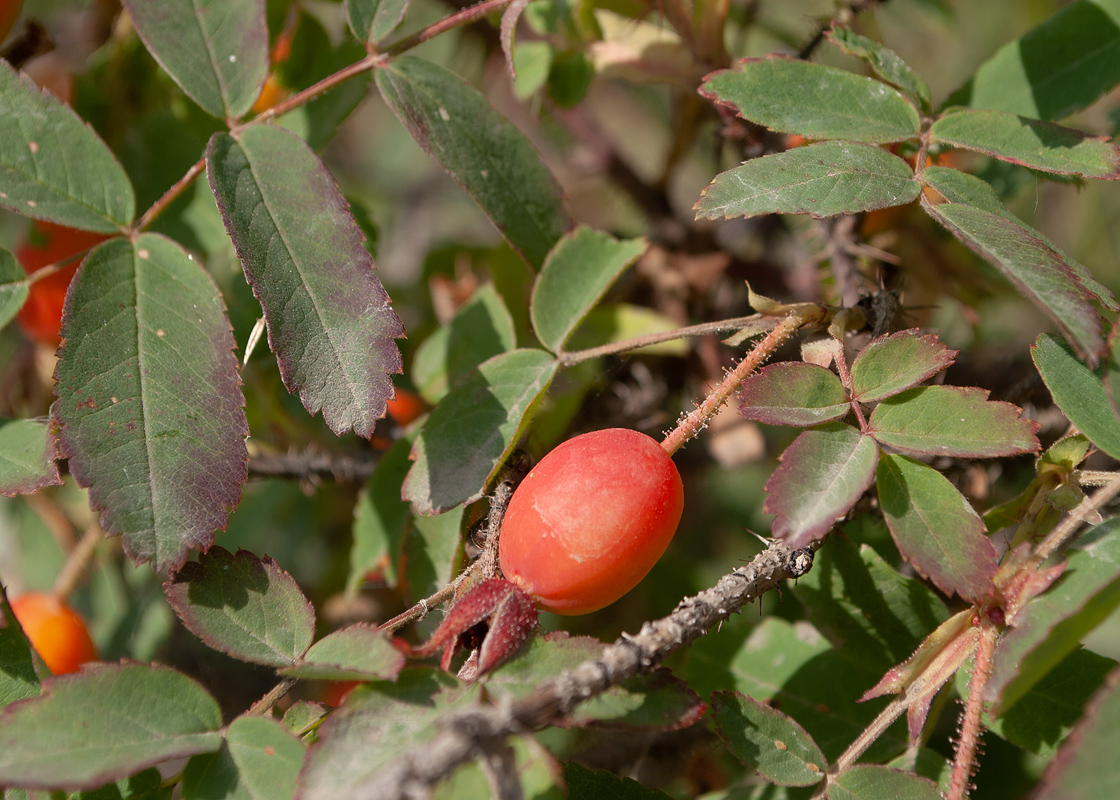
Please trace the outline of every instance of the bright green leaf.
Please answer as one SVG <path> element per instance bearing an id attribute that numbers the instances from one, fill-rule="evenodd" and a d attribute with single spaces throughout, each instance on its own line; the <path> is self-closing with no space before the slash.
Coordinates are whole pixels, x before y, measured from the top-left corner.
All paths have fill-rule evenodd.
<path id="1" fill-rule="evenodd" d="M 182 775 L 183 798 L 222 798 L 226 800 L 289 800 L 294 796 L 297 776 L 302 765 L 305 747 L 279 720 L 259 716 L 240 716 L 229 726 L 222 749 L 218 752 L 195 756 L 189 761 Z"/>
<path id="2" fill-rule="evenodd" d="M 742 383 L 739 392 L 740 412 L 746 419 L 774 425 L 812 426 L 845 416 L 851 409 L 846 391 L 837 376 L 830 371 L 817 365 L 801 362 L 786 362 L 766 366 L 761 371 L 750 376 Z"/>
<path id="3" fill-rule="evenodd" d="M 32 493 L 45 486 L 60 485 L 62 481 L 56 462 L 54 437 L 49 424 L 33 420 L 9 420 L 0 418 L 0 495 L 9 496 Z"/>
<path id="4" fill-rule="evenodd" d="M 827 32 L 828 38 L 848 54 L 862 59 L 867 62 L 882 79 L 907 92 L 920 102 L 923 109 L 928 111 L 931 100 L 931 94 L 928 86 L 895 52 L 883 45 L 840 25 L 833 25 Z"/>
<path id="5" fill-rule="evenodd" d="M 302 678 L 334 680 L 394 680 L 405 662 L 403 654 L 391 644 L 386 634 L 379 632 L 375 626 L 359 623 L 333 632 L 317 642 L 305 653 L 299 664 L 282 670 L 283 674 Z"/>
<path id="6" fill-rule="evenodd" d="M 765 779 L 782 786 L 813 786 L 821 781 L 828 766 L 823 755 L 810 735 L 792 718 L 747 696 L 733 692 L 718 692 L 712 698 L 713 716 L 720 736 L 733 754 L 748 767 L 758 771 Z"/>
<path id="7" fill-rule="evenodd" d="M 1103 382 L 1052 336 L 1043 333 L 1031 348 L 1032 359 L 1055 402 L 1080 431 L 1098 447 L 1115 458 L 1120 458 L 1120 422 L 1110 402 Z"/>

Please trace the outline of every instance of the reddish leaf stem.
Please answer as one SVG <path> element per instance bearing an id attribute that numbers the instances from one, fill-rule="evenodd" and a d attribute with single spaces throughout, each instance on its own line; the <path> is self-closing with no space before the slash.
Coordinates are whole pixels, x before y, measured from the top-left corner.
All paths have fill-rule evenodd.
<path id="1" fill-rule="evenodd" d="M 981 617 L 981 630 L 976 652 L 976 661 L 970 684 L 970 688 L 955 755 L 947 800 L 964 800 L 968 797 L 972 776 L 974 772 L 976 751 L 981 734 L 981 716 L 984 709 L 984 696 L 987 684 L 992 674 L 992 660 L 999 634 L 998 629 L 994 624 Z"/>
<path id="2" fill-rule="evenodd" d="M 205 158 L 203 157 L 194 163 L 182 177 L 161 196 L 143 215 L 133 228 L 135 233 L 145 229 L 180 195 L 184 192 L 205 169 Z"/>

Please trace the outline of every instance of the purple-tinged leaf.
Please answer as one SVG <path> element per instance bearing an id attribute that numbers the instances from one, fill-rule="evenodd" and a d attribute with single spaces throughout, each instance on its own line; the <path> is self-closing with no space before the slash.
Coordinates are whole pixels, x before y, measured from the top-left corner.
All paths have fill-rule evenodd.
<path id="1" fill-rule="evenodd" d="M 802 433 L 783 453 L 780 465 L 767 482 L 765 489 L 769 494 L 764 506 L 764 512 L 778 515 L 772 524 L 772 534 L 794 548 L 802 547 L 827 533 L 839 518 L 846 514 L 872 482 L 879 450 L 872 439 L 850 426 L 834 422 Z"/>
<path id="2" fill-rule="evenodd" d="M 534 268 L 540 268 L 550 250 L 571 225 L 563 208 L 560 189 L 531 143 L 511 122 L 495 110 L 482 94 L 446 69 L 412 56 L 401 56 L 376 70 L 375 81 L 384 99 L 424 151 L 432 155 L 473 198 L 511 244 Z"/>
<path id="3" fill-rule="evenodd" d="M 1031 230 L 1007 216 L 962 203 L 942 203 L 935 206 L 923 200 L 925 210 L 977 253 L 996 266 L 1021 293 L 1047 314 L 1084 359 L 1095 365 L 1104 350 L 1100 318 L 1090 302 L 1094 296 L 1082 282 L 1065 254 Z"/>
<path id="4" fill-rule="evenodd" d="M 1104 365 L 1103 383 L 1106 389 L 1106 393 L 1116 418 L 1120 420 L 1120 319 L 1113 324 L 1107 343 L 1107 356 Z"/>
<path id="5" fill-rule="evenodd" d="M 234 135 L 222 133 L 213 136 L 207 150 L 207 173 L 221 213 L 255 295 L 262 303 L 270 347 L 276 354 L 285 387 L 298 396 L 311 414 L 321 411 L 328 426 L 338 435 L 350 431 L 368 438 L 394 392 L 389 374 L 401 372 L 401 356 L 393 339 L 404 337 L 403 329 L 378 278 L 361 233 L 331 174 L 306 144 L 295 135 L 272 125 L 253 125 Z"/>
<path id="6" fill-rule="evenodd" d="M 790 214 L 807 214 L 817 219 L 907 204 L 920 195 L 921 186 L 904 160 L 878 147 L 850 142 L 823 142 L 753 159 L 738 167 L 720 174 L 705 189 L 694 207 L 697 219 L 748 217 L 777 213 Z"/>
<path id="7" fill-rule="evenodd" d="M 264 0 L 122 0 L 142 41 L 159 64 L 204 111 L 218 118 L 237 118 L 249 111 L 263 87 L 269 69 L 268 36 Z"/>
<path id="8" fill-rule="evenodd" d="M 847 769 L 835 777 L 829 786 L 828 800 L 943 800 L 943 795 L 934 781 L 907 771 L 870 764 L 861 764 Z"/>
<path id="9" fill-rule="evenodd" d="M 48 423 L 32 420 L 0 419 L 0 495 L 11 497 L 16 495 L 33 493 L 42 487 L 62 484 L 56 462 L 55 439 Z"/>
<path id="10" fill-rule="evenodd" d="M 772 425 L 793 425 L 806 427 L 841 418 L 851 410 L 846 391 L 836 375 L 823 367 L 803 362 L 788 362 L 769 365 L 743 382 L 739 391 L 740 411 L 744 418 Z"/>
<path id="11" fill-rule="evenodd" d="M 930 110 L 931 94 L 928 85 L 893 51 L 881 44 L 840 25 L 833 25 L 827 32 L 828 39 L 850 55 L 860 58 L 867 62 L 881 79 L 907 92 L 919 102 L 925 111 Z"/>
<path id="12" fill-rule="evenodd" d="M 80 485 L 89 488 L 91 507 L 101 510 L 100 523 L 108 535 L 122 535 L 125 549 L 136 562 L 151 562 L 156 571 L 179 568 L 191 549 L 206 549 L 213 541 L 215 531 L 226 527 L 230 511 L 238 504 L 247 473 L 247 425 L 233 337 L 220 292 L 207 272 L 177 244 L 157 234 L 142 234 L 134 242 L 114 238 L 88 254 L 69 288 L 62 324 L 53 413 L 59 427 L 59 456 L 69 458 L 69 469 Z"/>
<path id="13" fill-rule="evenodd" d="M 1120 606 L 1120 518 L 1112 518 L 1094 528 L 1084 536 L 1077 549 L 1070 551 L 1065 571 L 1049 589 L 1027 604 L 1017 616 L 1012 627 L 999 642 L 994 658 L 993 671 L 987 687 L 987 700 L 998 704 L 1000 715 L 1008 710 L 1057 665 L 1080 646 L 1080 640 Z"/>
<path id="14" fill-rule="evenodd" d="M 230 800 L 291 800 L 295 793 L 296 783 L 306 749 L 305 744 L 288 730 L 282 722 L 268 717 L 243 715 L 232 722 L 226 732 L 222 748 L 217 752 L 193 756 L 182 773 L 182 796 L 188 798 L 226 798 Z"/>
<path id="15" fill-rule="evenodd" d="M 913 386 L 947 368 L 953 361 L 958 351 L 950 350 L 934 335 L 921 335 L 918 330 L 913 329 L 879 337 L 871 342 L 858 354 L 851 367 L 853 393 L 859 402 L 874 402 L 898 393 Z"/>
<path id="16" fill-rule="evenodd" d="M 375 44 L 394 30 L 400 22 L 409 4 L 409 0 L 345 0 L 345 5 L 348 23 L 356 38 L 363 44 Z"/>
<path id="17" fill-rule="evenodd" d="M 6 249 L 0 246 L 0 328 L 4 327 L 14 318 L 28 298 L 30 291 L 27 281 L 27 274 L 13 255 Z"/>
<path id="18" fill-rule="evenodd" d="M 732 69 L 714 72 L 705 78 L 699 92 L 715 102 L 732 108 L 744 118 L 775 131 L 798 134 L 808 139 L 840 139 L 878 144 L 897 141 L 919 135 L 919 118 L 915 106 L 895 89 L 876 80 L 824 65 L 778 56 L 744 59 Z"/>
<path id="19" fill-rule="evenodd" d="M 311 644 L 314 632 L 314 611 L 293 578 L 268 557 L 259 559 L 250 552 L 239 550 L 235 555 L 220 547 L 213 547 L 196 562 L 188 562 L 164 586 L 166 596 L 185 626 L 210 647 L 245 661 L 280 667 L 297 664 Z"/>
<path id="20" fill-rule="evenodd" d="M 1120 459 L 1120 420 L 1109 400 L 1108 393 L 1102 381 L 1053 336 L 1042 334 L 1031 348 L 1032 358 L 1054 401 L 1074 425 L 1095 445 L 1113 457 Z"/>
<path id="21" fill-rule="evenodd" d="M 405 657 L 389 640 L 387 636 L 371 625 L 359 623 L 333 632 L 317 642 L 307 651 L 296 665 L 281 670 L 282 674 L 311 679 L 342 680 L 394 680 L 405 663 Z"/>
<path id="22" fill-rule="evenodd" d="M 820 782 L 828 768 L 827 762 L 814 740 L 794 719 L 779 711 L 738 692 L 717 692 L 712 697 L 713 716 L 718 734 L 733 755 L 750 769 L 758 771 L 766 780 L 781 786 L 811 786 Z"/>
<path id="23" fill-rule="evenodd" d="M 131 183 L 117 159 L 87 123 L 51 93 L 38 87 L 28 76 L 18 73 L 4 60 L 0 58 L 0 206 L 24 215 L 90 231 L 112 234 L 131 223 L 135 210 L 135 200 Z"/>
<path id="24" fill-rule="evenodd" d="M 403 486 L 402 495 L 422 514 L 439 513 L 479 498 L 516 443 L 530 410 L 547 389 L 558 369 L 558 362 L 543 350 L 519 349 L 490 358 L 455 386 L 428 417 L 413 447 L 412 456 L 415 461 Z"/>
<path id="25" fill-rule="evenodd" d="M 40 691 L 40 679 L 36 673 L 30 643 L 17 621 L 8 601 L 4 587 L 0 584 L 0 666 L 0 709 L 11 703 L 38 695 Z"/>
<path id="26" fill-rule="evenodd" d="M 1043 775 L 1036 796 L 1037 800 L 1113 800 L 1120 785 L 1120 759 L 1115 758 L 1120 749 L 1120 668 L 1116 668 L 1108 675 L 1103 686 L 1086 706 L 1085 715 L 1072 732 Z"/>
<path id="27" fill-rule="evenodd" d="M 530 0 L 513 0 L 502 13 L 500 28 L 500 42 L 510 73 L 511 78 L 516 82 L 517 77 L 514 54 L 514 36 L 517 23 L 528 4 Z"/>
<path id="28" fill-rule="evenodd" d="M 93 789 L 167 760 L 218 750 L 223 740 L 218 732 L 223 720 L 217 702 L 196 682 L 171 668 L 128 663 L 97 663 L 84 665 L 81 672 L 46 679 L 42 696 L 14 703 L 0 711 L 0 784 L 42 788 Z"/>
<path id="29" fill-rule="evenodd" d="M 960 109 L 949 113 L 937 120 L 930 129 L 931 140 L 960 148 L 980 152 L 992 157 L 1032 169 L 1059 174 L 1108 179 L 1120 179 L 1120 153 L 1108 137 L 1090 135 L 1078 130 L 1001 111 Z"/>
<path id="30" fill-rule="evenodd" d="M 992 581 L 998 569 L 998 554 L 985 533 L 984 523 L 965 498 L 941 473 L 926 465 L 901 455 L 881 454 L 877 470 L 877 488 L 881 510 L 900 553 L 921 574 L 948 595 L 956 594 L 977 604 L 990 595 L 993 587 Z"/>
<path id="31" fill-rule="evenodd" d="M 998 457 L 1037 452 L 1040 446 L 1034 434 L 1038 427 L 1036 423 L 1021 417 L 1021 409 L 1009 403 L 987 400 L 989 391 L 973 387 L 926 386 L 913 388 L 882 401 L 871 414 L 867 432 L 879 442 L 908 454 L 939 455 L 968 458 Z"/>
<path id="32" fill-rule="evenodd" d="M 350 693 L 344 705 L 333 712 L 318 729 L 319 741 L 309 749 L 299 780 L 298 796 L 303 800 L 335 800 L 339 798 L 380 797 L 376 780 L 384 769 L 434 736 L 439 731 L 434 722 L 444 713 L 478 704 L 481 688 L 480 684 L 464 687 L 453 677 L 434 669 L 410 669 L 403 671 L 395 683 L 375 683 L 359 687 Z"/>

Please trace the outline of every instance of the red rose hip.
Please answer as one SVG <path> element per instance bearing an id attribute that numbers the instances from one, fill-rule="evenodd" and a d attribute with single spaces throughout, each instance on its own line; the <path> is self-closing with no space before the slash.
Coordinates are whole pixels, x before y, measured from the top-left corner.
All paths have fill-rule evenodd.
<path id="1" fill-rule="evenodd" d="M 657 442 L 646 435 L 626 429 L 609 429 L 576 436 L 549 452 L 516 489 L 501 526 L 500 564 L 505 577 L 526 591 L 542 609 L 565 615 L 589 613 L 611 604 L 639 583 L 662 555 L 674 535 L 683 510 L 683 487 L 673 460 Z"/>

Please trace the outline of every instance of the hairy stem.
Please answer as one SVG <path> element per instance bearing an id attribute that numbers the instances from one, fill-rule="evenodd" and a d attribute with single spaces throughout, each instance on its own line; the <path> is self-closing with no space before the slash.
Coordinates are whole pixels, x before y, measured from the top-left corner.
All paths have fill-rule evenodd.
<path id="1" fill-rule="evenodd" d="M 965 800 L 969 794 L 971 779 L 974 772 L 976 751 L 981 734 L 981 716 L 984 709 L 984 696 L 992 671 L 992 660 L 999 633 L 996 626 L 981 617 L 981 630 L 976 652 L 976 659 L 966 706 L 955 755 L 947 800 Z"/>

